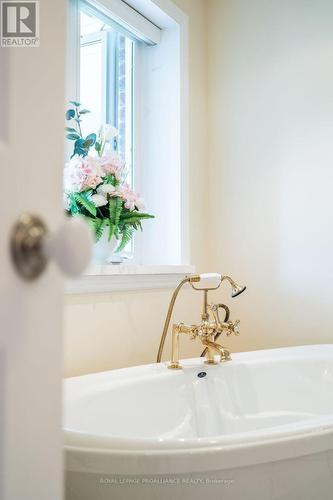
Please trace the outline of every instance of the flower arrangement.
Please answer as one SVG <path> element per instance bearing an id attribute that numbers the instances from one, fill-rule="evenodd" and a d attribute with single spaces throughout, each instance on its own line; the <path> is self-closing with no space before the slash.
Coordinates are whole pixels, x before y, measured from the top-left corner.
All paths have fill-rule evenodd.
<path id="1" fill-rule="evenodd" d="M 81 127 L 82 116 L 91 111 L 82 108 L 80 103 L 71 100 L 72 107 L 66 111 L 66 120 L 70 122 L 71 127 L 66 127 L 66 138 L 74 143 L 73 152 L 69 161 L 65 166 L 64 175 L 64 199 L 66 212 L 72 216 L 81 215 L 91 226 L 97 243 L 104 231 L 108 231 L 108 241 L 115 237 L 119 242 L 116 252 L 122 251 L 132 238 L 134 230 L 142 229 L 142 220 L 151 218 L 155 216 L 143 212 L 145 205 L 144 201 L 129 185 L 126 181 L 127 174 L 125 164 L 113 147 L 118 131 L 112 126 L 107 124 L 101 127 L 98 134 L 91 133 L 84 138 Z"/>

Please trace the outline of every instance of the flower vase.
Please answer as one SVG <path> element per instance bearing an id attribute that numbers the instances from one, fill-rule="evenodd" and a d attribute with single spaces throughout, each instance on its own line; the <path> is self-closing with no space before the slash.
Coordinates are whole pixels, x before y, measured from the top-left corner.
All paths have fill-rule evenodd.
<path id="1" fill-rule="evenodd" d="M 95 243 L 93 251 L 93 263 L 96 264 L 103 265 L 112 263 L 113 264 L 120 264 L 123 260 L 121 254 L 115 252 L 115 251 L 119 244 L 121 242 L 113 236 L 110 242 L 108 239 L 108 231 L 104 231 L 99 241 Z"/>

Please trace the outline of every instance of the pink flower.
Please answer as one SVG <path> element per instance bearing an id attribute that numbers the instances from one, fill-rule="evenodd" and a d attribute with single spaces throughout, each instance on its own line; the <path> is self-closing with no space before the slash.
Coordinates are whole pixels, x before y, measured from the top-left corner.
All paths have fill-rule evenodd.
<path id="1" fill-rule="evenodd" d="M 84 158 L 75 155 L 66 165 L 64 171 L 64 189 L 65 193 L 76 192 L 80 192 L 89 188 L 93 189 L 103 181 L 104 174 L 100 162 L 99 158 L 91 157 L 88 156 Z"/>
<path id="2" fill-rule="evenodd" d="M 140 209 L 144 208 L 144 206 L 143 199 L 139 197 L 139 195 L 127 184 L 129 183 L 125 183 L 120 186 L 119 186 L 117 190 L 113 195 L 113 196 L 117 196 L 121 197 L 124 201 L 124 205 L 128 210 L 132 211 L 136 208 Z"/>
<path id="3" fill-rule="evenodd" d="M 104 180 L 99 176 L 94 174 L 92 175 L 87 176 L 83 184 L 83 189 L 92 188 L 90 189 L 94 189 Z"/>
<path id="4" fill-rule="evenodd" d="M 120 181 L 123 179 L 125 172 L 125 163 L 115 151 L 107 156 L 101 157 L 101 165 L 104 175 L 108 175 L 113 174 L 118 181 Z"/>
<path id="5" fill-rule="evenodd" d="M 125 169 L 125 164 L 118 154 L 114 152 L 101 158 L 89 156 L 83 158 L 76 155 L 65 165 L 64 186 L 64 190 L 66 194 L 74 192 L 80 192 L 88 189 L 97 190 L 96 202 L 100 204 L 101 200 L 99 195 L 103 196 L 103 200 L 109 196 L 116 197 L 120 197 L 124 202 L 125 208 L 131 211 L 136 210 L 142 210 L 146 207 L 144 201 L 124 180 L 126 174 Z M 103 183 L 104 176 L 113 174 L 118 182 L 117 187 L 110 184 Z"/>
<path id="6" fill-rule="evenodd" d="M 102 178 L 104 174 L 103 169 L 101 165 L 101 161 L 99 157 L 87 156 L 83 159 L 83 168 L 86 174 L 89 175 L 96 175 Z"/>

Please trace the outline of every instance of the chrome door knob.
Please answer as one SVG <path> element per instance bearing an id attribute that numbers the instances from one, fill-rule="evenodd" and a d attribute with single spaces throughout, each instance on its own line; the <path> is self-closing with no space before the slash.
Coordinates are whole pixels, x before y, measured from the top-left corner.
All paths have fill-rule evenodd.
<path id="1" fill-rule="evenodd" d="M 85 269 L 90 262 L 93 240 L 92 233 L 88 225 L 77 217 L 67 219 L 57 231 L 53 234 L 49 233 L 45 224 L 39 217 L 29 214 L 24 214 L 14 226 L 11 238 L 11 255 L 14 266 L 19 275 L 25 280 L 32 281 L 36 279 L 44 272 L 50 259 L 54 260 L 62 271 L 67 275 L 73 277 L 80 275 Z"/>

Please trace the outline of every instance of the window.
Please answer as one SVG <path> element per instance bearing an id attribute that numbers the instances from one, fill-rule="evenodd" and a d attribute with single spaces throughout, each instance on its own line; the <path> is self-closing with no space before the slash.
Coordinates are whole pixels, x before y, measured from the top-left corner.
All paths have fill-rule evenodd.
<path id="1" fill-rule="evenodd" d="M 144 225 L 143 233 L 136 231 L 132 264 L 137 267 L 131 274 L 175 273 L 179 279 L 180 273 L 193 271 L 188 255 L 189 229 L 187 207 L 187 147 L 188 143 L 187 130 L 188 113 L 187 104 L 187 17 L 171 2 L 161 0 L 160 4 L 165 4 L 166 12 L 149 0 L 71 0 L 74 6 L 73 15 L 79 32 L 69 34 L 76 45 L 72 51 L 70 69 L 72 76 L 69 86 L 70 100 L 77 99 L 93 113 L 85 115 L 84 125 L 88 132 L 98 129 L 100 123 L 110 123 L 118 129 L 119 133 L 114 146 L 126 162 L 129 171 L 128 181 L 145 199 L 148 212 L 155 215 L 155 220 Z M 108 269 L 104 265 L 97 275 L 128 273 L 118 266 Z"/>
<path id="2" fill-rule="evenodd" d="M 86 115 L 82 127 L 84 135 L 92 132 L 96 132 L 103 123 L 112 124 L 118 131 L 118 135 L 114 140 L 114 147 L 126 163 L 127 177 L 127 182 L 134 188 L 133 141 L 133 67 L 134 41 L 111 25 L 99 12 L 81 2 L 80 7 L 80 74 L 79 101 L 92 112 Z M 134 237 L 124 250 L 125 255 L 132 257 L 134 253 Z"/>
<path id="3" fill-rule="evenodd" d="M 110 25 L 96 10 L 81 4 L 80 13 L 80 100 L 92 113 L 85 116 L 84 125 L 86 132 L 96 131 L 102 123 L 110 123 L 118 129 L 119 133 L 115 147 L 126 163 L 128 171 L 128 181 L 133 186 L 133 65 L 134 41 Z"/>

